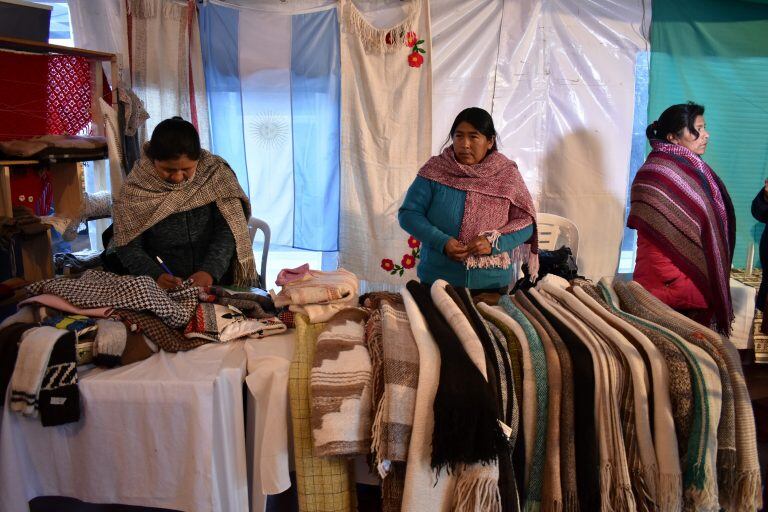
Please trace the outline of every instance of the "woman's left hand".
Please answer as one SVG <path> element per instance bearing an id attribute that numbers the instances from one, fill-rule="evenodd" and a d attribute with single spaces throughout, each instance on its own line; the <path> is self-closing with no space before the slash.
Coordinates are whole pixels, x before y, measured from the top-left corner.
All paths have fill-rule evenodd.
<path id="1" fill-rule="evenodd" d="M 528 259 L 528 266 L 529 278 L 531 282 L 535 282 L 538 278 L 538 274 L 540 266 L 539 265 L 539 259 L 538 255 L 531 252 Z"/>
<path id="2" fill-rule="evenodd" d="M 208 273 L 204 271 L 198 271 L 190 276 L 189 279 L 194 286 L 201 287 L 207 287 L 213 285 L 213 280 L 212 276 Z"/>
<path id="3" fill-rule="evenodd" d="M 486 237 L 482 236 L 478 236 L 467 244 L 468 249 L 470 253 L 474 256 L 490 255 L 492 252 L 492 247 L 490 243 Z"/>

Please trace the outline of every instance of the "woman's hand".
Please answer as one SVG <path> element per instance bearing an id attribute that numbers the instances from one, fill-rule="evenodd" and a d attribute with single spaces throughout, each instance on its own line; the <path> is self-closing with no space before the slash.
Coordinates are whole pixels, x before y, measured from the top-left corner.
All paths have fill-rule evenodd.
<path id="1" fill-rule="evenodd" d="M 538 278 L 539 264 L 539 259 L 538 255 L 531 252 L 528 259 L 528 265 L 529 278 L 531 282 L 535 282 Z"/>
<path id="2" fill-rule="evenodd" d="M 213 284 L 213 280 L 212 276 L 208 273 L 204 271 L 198 271 L 190 276 L 189 280 L 194 286 L 201 287 L 208 287 Z"/>
<path id="3" fill-rule="evenodd" d="M 467 248 L 471 255 L 476 256 L 490 255 L 492 252 L 492 247 L 490 243 L 486 237 L 482 236 L 478 236 L 470 242 L 467 246 Z"/>
<path id="4" fill-rule="evenodd" d="M 178 287 L 182 284 L 182 280 L 167 273 L 163 273 L 158 277 L 156 281 L 159 287 L 163 289 L 170 289 Z"/>
<path id="5" fill-rule="evenodd" d="M 450 238 L 444 247 L 444 251 L 447 256 L 451 259 L 458 262 L 463 262 L 470 254 L 468 249 L 466 245 L 459 241 L 454 238 Z"/>

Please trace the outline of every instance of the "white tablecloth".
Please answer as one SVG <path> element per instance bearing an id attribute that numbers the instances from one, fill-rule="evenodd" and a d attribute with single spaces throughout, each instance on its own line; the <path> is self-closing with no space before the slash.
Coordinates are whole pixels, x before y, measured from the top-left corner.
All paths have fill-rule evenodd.
<path id="1" fill-rule="evenodd" d="M 735 317 L 732 326 L 732 332 L 729 339 L 737 349 L 747 349 L 754 347 L 754 341 L 751 336 L 751 330 L 754 320 L 756 293 L 757 290 L 753 287 L 744 284 L 734 279 L 730 279 L 730 284 L 733 308 Z"/>
<path id="2" fill-rule="evenodd" d="M 0 509 L 4 512 L 26 511 L 28 500 L 42 495 L 72 497 L 93 503 L 116 503 L 201 512 L 211 511 L 234 512 L 248 510 L 248 484 L 246 464 L 242 384 L 245 374 L 245 355 L 242 341 L 223 345 L 205 345 L 189 352 L 173 354 L 161 352 L 142 362 L 110 370 L 94 368 L 80 374 L 81 420 L 77 423 L 54 427 L 42 427 L 39 420 L 23 417 L 4 408 L 0 425 Z"/>

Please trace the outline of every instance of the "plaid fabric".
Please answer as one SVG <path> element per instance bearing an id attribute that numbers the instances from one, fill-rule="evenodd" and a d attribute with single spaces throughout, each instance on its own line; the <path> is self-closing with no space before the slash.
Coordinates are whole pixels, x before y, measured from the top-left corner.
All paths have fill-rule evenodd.
<path id="1" fill-rule="evenodd" d="M 351 471 L 348 459 L 315 457 L 313 450 L 310 400 L 310 375 L 317 337 L 325 328 L 325 324 L 311 324 L 305 316 L 297 314 L 296 321 L 297 335 L 295 355 L 289 370 L 289 397 L 293 430 L 294 452 L 299 512 L 353 512 L 355 503 L 354 487 L 351 483 Z"/>
<path id="2" fill-rule="evenodd" d="M 212 340 L 201 338 L 186 338 L 179 330 L 171 329 L 156 316 L 149 313 L 130 310 L 116 310 L 115 313 L 117 317 L 125 323 L 130 332 L 141 332 L 161 349 L 167 352 L 180 352 L 190 350 L 211 342 Z"/>
<path id="3" fill-rule="evenodd" d="M 153 226 L 172 214 L 215 203 L 231 230 L 235 239 L 237 257 L 233 263 L 233 282 L 239 286 L 257 286 L 258 280 L 247 223 L 250 216 L 250 205 L 247 197 L 239 185 L 235 174 L 223 159 L 202 149 L 193 180 L 179 184 L 166 183 L 157 174 L 150 159 L 144 157 L 136 164 L 124 183 L 119 197 L 114 204 L 114 240 L 118 247 L 124 246 Z"/>
<path id="4" fill-rule="evenodd" d="M 198 302 L 198 290 L 194 287 L 179 288 L 167 291 L 160 288 L 154 280 L 147 276 L 120 276 L 108 272 L 89 270 L 77 279 L 59 278 L 39 281 L 28 286 L 27 290 L 31 295 L 50 294 L 57 295 L 79 308 L 88 308 L 111 307 L 127 310 L 152 312 L 170 327 L 181 328 L 187 324 Z"/>

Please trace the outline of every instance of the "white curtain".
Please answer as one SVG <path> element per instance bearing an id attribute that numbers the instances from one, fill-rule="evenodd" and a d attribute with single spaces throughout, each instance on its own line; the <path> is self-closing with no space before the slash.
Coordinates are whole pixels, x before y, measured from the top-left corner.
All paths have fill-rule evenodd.
<path id="1" fill-rule="evenodd" d="M 493 112 L 504 153 L 518 163 L 540 211 L 564 216 L 575 222 L 580 233 L 578 262 L 580 273 L 592 279 L 615 274 L 622 237 L 632 135 L 634 100 L 634 71 L 636 55 L 646 47 L 642 19 L 650 20 L 650 13 L 640 0 L 521 0 L 504 3 L 504 7 Z"/>
<path id="2" fill-rule="evenodd" d="M 155 126 L 162 120 L 175 116 L 197 123 L 202 146 L 209 149 L 209 123 L 196 8 L 190 12 L 187 3 L 168 0 L 128 0 L 131 23 L 131 61 L 132 87 L 151 116 L 146 125 L 146 136 L 150 135 Z M 189 89 L 192 82 L 194 90 Z M 193 79 L 190 83 L 190 73 Z"/>

